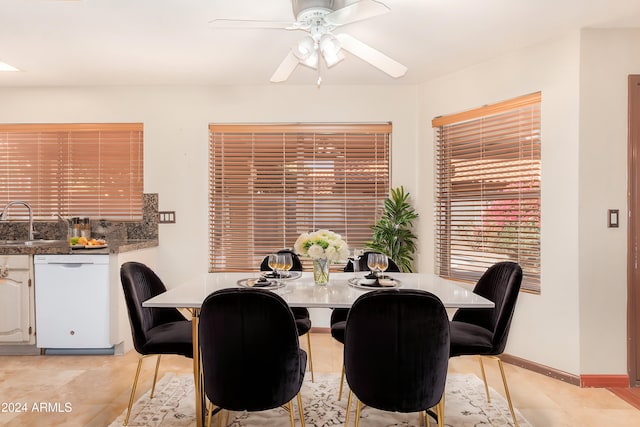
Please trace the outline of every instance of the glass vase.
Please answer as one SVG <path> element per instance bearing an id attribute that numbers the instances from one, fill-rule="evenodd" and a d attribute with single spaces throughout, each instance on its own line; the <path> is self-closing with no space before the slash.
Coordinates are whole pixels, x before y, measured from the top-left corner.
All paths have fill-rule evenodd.
<path id="1" fill-rule="evenodd" d="M 329 261 L 325 258 L 313 259 L 313 267 L 314 281 L 316 285 L 327 286 L 329 279 Z"/>

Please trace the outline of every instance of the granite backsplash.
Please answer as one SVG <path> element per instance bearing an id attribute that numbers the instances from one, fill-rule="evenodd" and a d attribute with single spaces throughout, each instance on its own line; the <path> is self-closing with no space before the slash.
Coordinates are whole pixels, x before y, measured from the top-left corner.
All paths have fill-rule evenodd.
<path id="1" fill-rule="evenodd" d="M 158 239 L 158 193 L 143 194 L 143 219 L 139 221 L 114 221 L 102 219 L 90 219 L 92 238 L 104 238 L 108 241 L 151 240 Z M 60 221 L 34 221 L 35 238 L 62 240 L 66 240 L 68 226 L 66 222 Z M 0 240 L 11 240 L 26 239 L 28 234 L 28 221 L 0 221 Z"/>

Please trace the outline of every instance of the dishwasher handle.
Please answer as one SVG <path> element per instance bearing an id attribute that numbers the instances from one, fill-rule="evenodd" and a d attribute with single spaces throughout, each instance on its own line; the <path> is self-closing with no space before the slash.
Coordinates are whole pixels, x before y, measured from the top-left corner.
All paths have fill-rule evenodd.
<path id="1" fill-rule="evenodd" d="M 96 263 L 92 262 L 48 262 L 47 265 L 57 265 L 62 266 L 68 268 L 78 268 L 84 265 L 92 265 Z"/>

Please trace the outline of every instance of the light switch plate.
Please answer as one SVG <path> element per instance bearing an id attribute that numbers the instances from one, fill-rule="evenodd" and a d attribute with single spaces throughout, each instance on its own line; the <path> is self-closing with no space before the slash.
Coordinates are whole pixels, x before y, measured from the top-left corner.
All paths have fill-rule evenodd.
<path id="1" fill-rule="evenodd" d="M 609 209 L 608 212 L 608 227 L 611 228 L 615 228 L 619 227 L 619 210 L 617 209 Z"/>
<path id="2" fill-rule="evenodd" d="M 176 222 L 175 215 L 175 211 L 160 211 L 158 212 L 159 218 L 159 223 L 174 223 Z"/>

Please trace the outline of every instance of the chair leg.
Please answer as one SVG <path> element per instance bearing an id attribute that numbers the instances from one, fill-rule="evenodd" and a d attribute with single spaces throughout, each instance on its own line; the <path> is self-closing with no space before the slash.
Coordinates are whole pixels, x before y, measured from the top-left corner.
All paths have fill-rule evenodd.
<path id="1" fill-rule="evenodd" d="M 159 367 L 161 359 L 161 355 L 159 353 L 157 356 L 157 360 L 155 370 L 152 387 L 150 395 L 150 399 L 154 397 L 155 388 L 157 380 Z"/>
<path id="2" fill-rule="evenodd" d="M 439 408 L 441 414 L 439 418 L 439 422 L 438 426 L 440 427 L 444 427 L 445 407 L 446 396 L 446 392 L 443 391 L 443 393 L 441 399 L 439 403 L 440 407 Z"/>
<path id="3" fill-rule="evenodd" d="M 297 396 L 297 401 L 299 410 L 299 414 L 301 422 L 301 426 L 304 427 L 305 427 L 304 414 L 304 412 L 302 402 L 301 393 L 298 393 Z"/>
<path id="4" fill-rule="evenodd" d="M 348 399 L 347 404 L 345 419 L 345 427 L 348 427 L 349 422 L 350 408 L 351 403 L 352 399 L 352 395 L 353 395 L 352 391 L 349 391 Z"/>
<path id="5" fill-rule="evenodd" d="M 438 427 L 444 427 L 444 422 L 445 410 L 444 406 L 445 402 L 445 398 L 444 393 L 441 399 L 438 403 L 436 407 L 436 411 L 438 419 L 437 418 L 437 423 Z"/>
<path id="6" fill-rule="evenodd" d="M 355 423 L 355 427 L 359 427 L 359 423 L 361 411 L 361 407 L 362 407 L 360 400 L 358 400 L 356 406 Z"/>
<path id="7" fill-rule="evenodd" d="M 288 402 L 287 407 L 289 413 L 290 419 L 291 427 L 295 427 L 294 416 L 294 412 L 292 400 Z"/>
<path id="8" fill-rule="evenodd" d="M 444 392 L 439 402 L 433 407 L 428 410 L 421 411 L 420 416 L 420 423 L 422 426 L 422 418 L 424 412 L 425 423 L 424 423 L 426 427 L 429 427 L 430 423 L 430 417 L 434 418 L 438 427 L 444 427 L 444 403 L 445 397 Z"/>
<path id="9" fill-rule="evenodd" d="M 142 363 L 144 356 L 141 356 L 138 361 L 136 372 L 133 383 L 129 402 L 127 412 L 123 425 L 127 427 L 130 415 L 130 414 L 134 399 L 135 393 L 140 372 Z"/>
<path id="10" fill-rule="evenodd" d="M 222 427 L 223 423 L 222 421 L 223 413 L 226 413 L 225 421 L 224 425 L 228 425 L 229 415 L 229 411 L 219 407 L 216 407 L 213 403 L 209 401 L 207 405 L 206 401 L 205 404 L 207 407 L 206 423 L 206 427 L 211 427 L 212 420 L 214 415 L 217 411 L 217 418 L 218 422 L 217 423 L 218 427 Z"/>
<path id="11" fill-rule="evenodd" d="M 491 402 L 490 397 L 487 380 L 486 381 L 486 376 L 483 361 L 483 357 L 479 355 L 479 359 L 481 370 L 482 376 L 485 387 L 486 397 L 487 395 L 487 400 L 489 403 Z"/>
<path id="12" fill-rule="evenodd" d="M 344 364 L 343 363 L 341 376 L 338 399 L 340 402 L 343 391 L 343 386 L 344 382 L 345 372 Z"/>
<path id="13" fill-rule="evenodd" d="M 498 362 L 499 367 L 505 391 L 505 395 L 507 399 L 508 404 L 514 423 L 515 427 L 519 427 L 516 417 L 511 398 L 502 361 L 499 357 L 495 356 L 480 356 L 479 359 L 486 393 L 488 402 L 491 402 L 483 361 L 483 357 L 494 359 Z"/>
<path id="14" fill-rule="evenodd" d="M 500 370 L 507 399 L 509 407 L 514 423 L 515 427 L 520 427 L 517 421 L 510 394 L 503 365 L 501 359 L 497 357 L 492 357 L 497 359 Z"/>
<path id="15" fill-rule="evenodd" d="M 310 332 L 306 333 L 307 338 L 308 350 L 308 354 L 309 366 L 311 374 L 312 382 L 314 382 L 314 375 L 312 358 L 311 343 L 310 336 Z"/>
<path id="16" fill-rule="evenodd" d="M 136 390 L 140 372 L 141 371 L 142 363 L 145 358 L 155 356 L 153 355 L 141 355 L 139 359 L 133 384 L 126 416 L 123 424 L 124 426 L 128 425 L 130 414 L 134 400 Z M 161 357 L 158 353 L 157 359 L 153 381 L 150 398 L 153 398 L 157 379 Z"/>
<path id="17" fill-rule="evenodd" d="M 213 410 L 213 404 L 211 403 L 210 402 L 208 406 L 207 417 L 207 427 L 211 427 L 211 422 Z"/>

